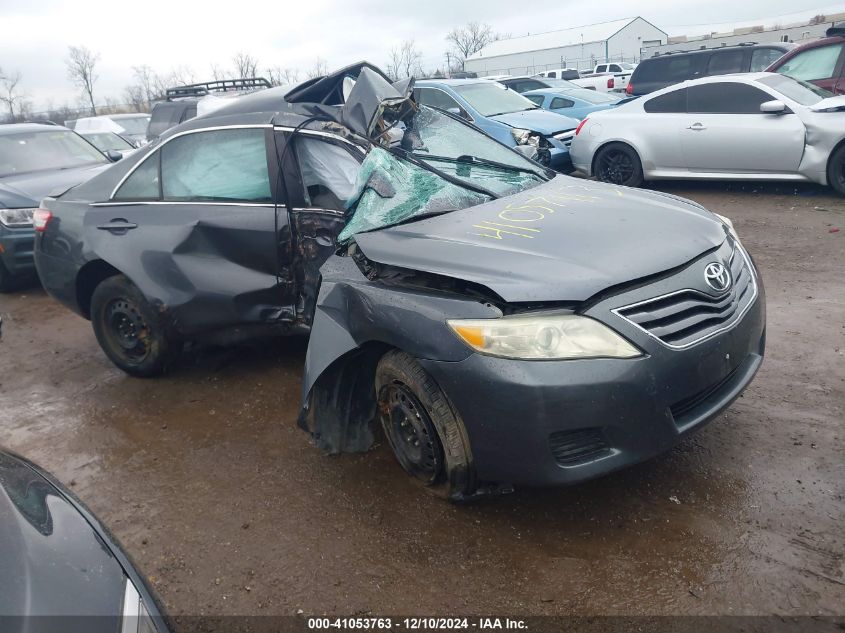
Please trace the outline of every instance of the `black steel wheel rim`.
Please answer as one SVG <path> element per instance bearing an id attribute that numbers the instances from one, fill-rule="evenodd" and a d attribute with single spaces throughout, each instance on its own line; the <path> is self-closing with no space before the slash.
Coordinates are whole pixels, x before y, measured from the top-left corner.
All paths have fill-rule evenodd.
<path id="1" fill-rule="evenodd" d="M 149 328 L 136 306 L 131 301 L 121 298 L 110 301 L 105 310 L 105 326 L 109 337 L 117 348 L 129 359 L 133 361 L 143 360 L 150 352 Z"/>
<path id="2" fill-rule="evenodd" d="M 602 181 L 609 182 L 616 184 L 623 184 L 629 180 L 633 176 L 634 170 L 634 164 L 632 158 L 624 151 L 609 151 L 602 155 L 600 163 L 600 178 Z"/>
<path id="3" fill-rule="evenodd" d="M 379 399 L 382 425 L 399 462 L 407 472 L 428 484 L 434 483 L 441 471 L 443 460 L 443 454 L 435 428 L 428 413 L 410 388 L 398 381 L 382 387 Z"/>

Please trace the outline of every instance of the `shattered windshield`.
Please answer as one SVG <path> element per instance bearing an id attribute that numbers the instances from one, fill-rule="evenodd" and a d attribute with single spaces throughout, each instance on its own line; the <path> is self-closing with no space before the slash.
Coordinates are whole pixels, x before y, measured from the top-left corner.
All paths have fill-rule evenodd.
<path id="1" fill-rule="evenodd" d="M 404 144 L 410 145 L 412 149 L 395 153 L 378 147 L 372 149 L 361 166 L 353 192 L 345 207 L 355 211 L 338 238 L 343 243 L 356 234 L 469 207 L 530 188 L 548 180 L 545 169 L 504 146 L 475 129 L 439 111 L 422 106 L 406 131 Z"/>

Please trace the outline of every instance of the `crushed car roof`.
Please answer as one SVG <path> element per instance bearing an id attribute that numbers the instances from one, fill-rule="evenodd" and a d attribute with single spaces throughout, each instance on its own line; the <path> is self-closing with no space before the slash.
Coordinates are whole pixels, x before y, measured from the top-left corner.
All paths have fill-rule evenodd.
<path id="1" fill-rule="evenodd" d="M 223 107 L 172 129 L 170 133 L 207 126 L 240 123 L 272 123 L 278 125 L 300 125 L 309 118 L 315 121 L 332 121 L 342 125 L 359 136 L 369 138 L 374 132 L 378 121 L 386 109 L 399 107 L 409 100 L 413 85 L 412 79 L 391 83 L 385 72 L 366 62 L 359 62 L 324 76 L 311 79 L 294 87 L 277 87 L 246 95 Z"/>

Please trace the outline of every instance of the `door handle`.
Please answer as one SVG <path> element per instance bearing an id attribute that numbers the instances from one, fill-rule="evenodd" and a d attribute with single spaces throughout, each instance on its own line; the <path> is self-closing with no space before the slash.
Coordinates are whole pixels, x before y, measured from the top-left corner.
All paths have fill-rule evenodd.
<path id="1" fill-rule="evenodd" d="M 701 123 L 697 122 L 687 127 L 687 129 L 695 131 L 699 131 L 704 130 L 707 128 Z"/>
<path id="2" fill-rule="evenodd" d="M 110 220 L 112 221 L 97 226 L 97 229 L 108 231 L 115 234 L 124 234 L 129 230 L 137 228 L 138 225 L 130 222 L 122 218 L 118 218 Z"/>

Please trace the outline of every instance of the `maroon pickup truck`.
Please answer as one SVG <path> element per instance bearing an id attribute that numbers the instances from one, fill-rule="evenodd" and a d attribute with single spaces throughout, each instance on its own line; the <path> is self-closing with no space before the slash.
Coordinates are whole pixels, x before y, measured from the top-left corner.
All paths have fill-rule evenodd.
<path id="1" fill-rule="evenodd" d="M 776 61 L 766 70 L 770 72 L 776 72 L 790 76 L 796 79 L 807 81 L 836 94 L 845 94 L 845 23 L 840 23 L 827 30 L 826 38 L 808 43 L 792 50 Z"/>

